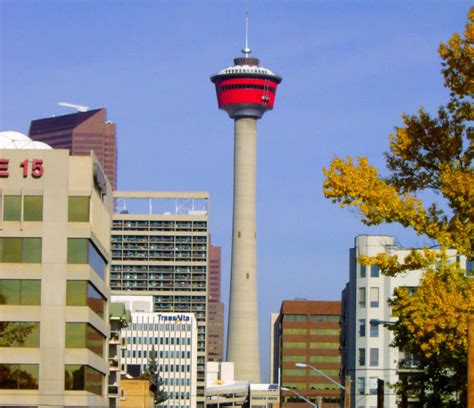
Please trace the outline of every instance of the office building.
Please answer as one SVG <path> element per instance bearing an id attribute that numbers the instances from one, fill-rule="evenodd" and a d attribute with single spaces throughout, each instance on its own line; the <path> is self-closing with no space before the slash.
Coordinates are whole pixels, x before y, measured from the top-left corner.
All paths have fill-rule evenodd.
<path id="1" fill-rule="evenodd" d="M 339 384 L 340 364 L 340 327 L 341 303 L 337 301 L 311 301 L 301 300 L 282 301 L 279 319 L 279 335 L 281 386 L 291 390 L 281 392 L 281 407 L 304 407 L 305 402 L 294 393 L 298 393 L 313 402 L 320 401 L 325 408 L 340 408 L 340 388 L 319 373 L 322 372 L 334 381 Z M 300 368 L 296 364 L 304 364 L 308 366 Z"/>
<path id="2" fill-rule="evenodd" d="M 107 112 L 105 108 L 81 111 L 75 113 L 33 120 L 30 125 L 29 132 L 29 137 L 33 140 L 47 143 L 50 146 L 55 149 L 65 149 L 69 150 L 71 155 L 89 155 L 91 150 L 94 152 L 112 186 L 114 191 L 117 186 L 117 149 L 116 126 L 115 124 L 107 120 Z"/>
<path id="3" fill-rule="evenodd" d="M 396 246 L 394 237 L 360 235 L 355 238 L 355 245 L 350 250 L 350 278 L 342 294 L 342 314 L 341 325 L 342 375 L 350 375 L 352 380 L 352 393 L 351 408 L 371 408 L 377 406 L 377 380 L 382 379 L 387 384 L 395 384 L 401 376 L 413 374 L 417 367 L 417 363 L 412 356 L 396 348 L 390 346 L 393 340 L 392 332 L 382 325 L 370 324 L 370 320 L 394 321 L 387 300 L 393 296 L 396 288 L 405 287 L 413 290 L 418 286 L 424 271 L 418 270 L 400 274 L 394 277 L 383 276 L 380 272 L 378 266 L 373 265 L 369 266 L 362 265 L 357 262 L 358 257 L 363 255 L 372 256 L 382 253 L 392 256 L 397 256 L 401 263 L 412 249 L 404 249 Z M 396 395 L 393 388 L 385 387 L 384 407 L 390 408 L 399 406 L 401 397 Z M 463 267 L 467 266 L 465 256 L 457 256 L 455 251 L 449 250 L 448 255 L 452 261 L 459 261 Z M 415 401 L 407 401 L 408 407 L 414 406 Z"/>
<path id="4" fill-rule="evenodd" d="M 251 51 L 246 44 L 243 50 L 244 58 L 234 58 L 234 65 L 226 68 L 211 77 L 215 86 L 219 108 L 227 112 L 230 118 L 234 120 L 234 186 L 231 276 L 227 346 L 227 361 L 235 361 L 235 375 L 237 379 L 260 384 L 260 361 L 258 331 L 257 270 L 256 243 L 257 238 L 256 223 L 256 170 L 257 120 L 261 118 L 266 111 L 273 109 L 277 87 L 282 78 L 260 65 L 258 58 L 249 58 Z"/>
<path id="5" fill-rule="evenodd" d="M 205 365 L 207 357 L 207 341 L 206 337 L 207 313 L 208 241 L 208 193 L 114 192 L 118 212 L 113 215 L 112 241 L 112 266 L 110 286 L 114 295 L 153 296 L 153 312 L 162 313 L 194 313 L 197 323 L 197 407 L 204 406 L 205 372 Z"/>
<path id="6" fill-rule="evenodd" d="M 222 362 L 223 358 L 224 322 L 224 305 L 221 300 L 221 247 L 211 245 L 209 251 L 209 266 L 208 289 L 208 361 Z"/>
<path id="7" fill-rule="evenodd" d="M 3 405 L 20 406 L 102 407 L 108 405 L 107 393 L 109 317 L 108 312 L 109 289 L 107 285 L 110 241 L 111 215 L 113 205 L 112 190 L 94 154 L 86 156 L 72 156 L 65 150 L 1 149 L 0 154 L 0 328 L 2 332 L 0 347 L 0 400 Z M 12 144 L 39 147 L 23 136 L 24 143 L 17 140 Z M 4 132 L 0 139 L 8 139 L 10 132 Z"/>
<path id="8" fill-rule="evenodd" d="M 156 359 L 161 378 L 164 382 L 164 389 L 170 398 L 166 401 L 166 407 L 173 408 L 196 407 L 197 377 L 197 323 L 193 313 L 159 313 L 153 312 L 153 296 L 113 295 L 111 300 L 121 302 L 131 310 L 132 323 L 122 329 L 122 335 L 126 340 L 126 346 L 122 357 L 126 366 L 128 375 L 136 378 L 143 374 L 147 369 L 152 350 L 156 353 Z"/>

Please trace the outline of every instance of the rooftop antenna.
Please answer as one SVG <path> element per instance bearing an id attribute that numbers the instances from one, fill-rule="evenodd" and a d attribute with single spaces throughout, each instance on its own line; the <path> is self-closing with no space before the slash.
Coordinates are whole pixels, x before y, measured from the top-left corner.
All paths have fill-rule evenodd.
<path id="1" fill-rule="evenodd" d="M 248 9 L 247 11 L 246 9 L 245 18 L 245 48 L 244 48 L 241 50 L 245 57 L 245 58 L 249 58 L 248 57 L 251 52 L 251 50 L 248 46 Z M 247 7 L 245 8 L 247 9 Z"/>
<path id="2" fill-rule="evenodd" d="M 90 107 L 86 106 L 75 104 L 64 102 L 59 102 L 58 105 L 64 107 L 75 109 L 79 112 L 85 112 L 89 110 L 89 108 Z"/>

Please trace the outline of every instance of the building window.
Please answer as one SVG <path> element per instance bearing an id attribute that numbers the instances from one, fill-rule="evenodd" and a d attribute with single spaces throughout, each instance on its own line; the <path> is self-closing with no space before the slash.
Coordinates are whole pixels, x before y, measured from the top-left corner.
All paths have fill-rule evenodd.
<path id="1" fill-rule="evenodd" d="M 42 221 L 43 213 L 43 196 L 24 196 L 24 212 L 23 216 L 25 221 Z"/>
<path id="2" fill-rule="evenodd" d="M 379 365 L 379 349 L 377 348 L 371 348 L 370 351 L 370 366 L 375 367 Z"/>
<path id="3" fill-rule="evenodd" d="M 68 280 L 67 283 L 67 293 L 66 304 L 69 306 L 87 306 L 90 308 L 101 317 L 104 317 L 105 306 L 106 300 L 94 286 L 87 281 Z"/>
<path id="4" fill-rule="evenodd" d="M 302 349 L 306 348 L 306 343 L 304 342 L 283 342 L 283 349 Z"/>
<path id="5" fill-rule="evenodd" d="M 90 200 L 89 196 L 73 196 L 68 198 L 68 222 L 89 222 Z"/>
<path id="6" fill-rule="evenodd" d="M 379 277 L 380 273 L 380 269 L 378 265 L 372 265 L 370 268 L 370 273 L 371 277 L 375 278 Z"/>
<path id="7" fill-rule="evenodd" d="M 379 337 L 379 324 L 371 324 L 370 327 L 370 337 Z"/>
<path id="8" fill-rule="evenodd" d="M 65 365 L 65 390 L 84 390 L 98 395 L 102 395 L 103 381 L 104 375 L 90 366 L 80 365 Z"/>
<path id="9" fill-rule="evenodd" d="M 0 263 L 41 263 L 42 242 L 41 238 L 0 238 Z"/>
<path id="10" fill-rule="evenodd" d="M 21 196 L 4 195 L 4 210 L 3 217 L 4 221 L 21 221 Z"/>
<path id="11" fill-rule="evenodd" d="M 310 335 L 325 336 L 339 336 L 340 334 L 340 330 L 338 329 L 334 329 L 321 328 L 317 329 L 310 329 L 309 332 Z"/>
<path id="12" fill-rule="evenodd" d="M 379 288 L 377 287 L 371 287 L 370 290 L 370 307 L 376 308 L 379 307 Z"/>
<path id="13" fill-rule="evenodd" d="M 39 368 L 39 364 L 0 364 L 0 389 L 38 389 Z"/>
<path id="14" fill-rule="evenodd" d="M 361 308 L 365 308 L 366 306 L 366 289 L 364 288 L 359 288 L 359 305 Z"/>
<path id="15" fill-rule="evenodd" d="M 294 362 L 305 363 L 306 361 L 306 356 L 302 355 L 285 355 L 282 360 L 284 361 L 282 362 Z"/>
<path id="16" fill-rule="evenodd" d="M 103 355 L 103 348 L 105 337 L 96 329 L 92 325 L 85 323 L 68 322 L 66 325 L 66 348 L 86 348 L 102 357 Z"/>
<path id="17" fill-rule="evenodd" d="M 306 329 L 288 328 L 283 328 L 283 335 L 305 335 L 307 334 L 307 330 Z"/>
<path id="18" fill-rule="evenodd" d="M 40 322 L 29 322 L 7 321 L 0 321 L 0 347 L 10 347 L 33 348 L 38 348 L 40 343 Z"/>
<path id="19" fill-rule="evenodd" d="M 366 335 L 366 319 L 359 319 L 359 336 L 361 337 L 365 337 Z"/>
<path id="20" fill-rule="evenodd" d="M 472 277 L 473 275 L 474 277 L 474 260 L 468 259 L 466 261 L 466 276 Z"/>
<path id="21" fill-rule="evenodd" d="M 28 195 L 23 197 L 23 221 L 42 221 L 43 207 L 43 196 L 32 196 Z M 3 215 L 4 221 L 21 221 L 21 215 L 22 211 L 21 204 L 22 196 L 10 196 L 4 196 L 4 211 Z"/>
<path id="22" fill-rule="evenodd" d="M 7 279 L 0 279 L 0 304 L 13 305 L 39 305 L 41 296 L 41 280 L 29 280 Z"/>
<path id="23" fill-rule="evenodd" d="M 373 395 L 376 395 L 377 393 L 377 383 L 378 378 L 376 377 L 370 377 L 369 380 L 369 393 Z"/>
<path id="24" fill-rule="evenodd" d="M 357 393 L 360 395 L 364 395 L 365 393 L 365 377 L 357 377 Z"/>
<path id="25" fill-rule="evenodd" d="M 366 265 L 360 265 L 360 277 L 362 278 L 366 278 L 366 267 L 367 269 Z"/>
<path id="26" fill-rule="evenodd" d="M 307 320 L 307 315 L 302 315 L 296 314 L 294 315 L 284 315 L 283 317 L 283 321 L 291 321 L 306 322 Z"/>
<path id="27" fill-rule="evenodd" d="M 300 369 L 283 369 L 282 371 L 282 375 L 285 376 L 306 376 L 306 370 Z"/>
<path id="28" fill-rule="evenodd" d="M 94 271 L 103 279 L 105 278 L 105 269 L 107 264 L 105 260 L 91 241 L 85 238 L 68 238 L 67 258 L 68 264 L 89 264 Z"/>
<path id="29" fill-rule="evenodd" d="M 338 349 L 339 347 L 339 343 L 338 341 L 336 342 L 311 342 L 310 344 L 310 348 L 313 349 Z"/>
<path id="30" fill-rule="evenodd" d="M 358 359 L 359 363 L 359 366 L 365 366 L 366 364 L 366 349 L 364 348 L 360 348 L 358 349 L 359 353 Z"/>
<path id="31" fill-rule="evenodd" d="M 339 357 L 341 356 L 310 356 L 309 358 L 309 362 L 313 363 L 340 363 L 341 358 Z M 304 357 L 305 356 L 301 356 L 304 358 L 299 362 L 305 362 Z"/>

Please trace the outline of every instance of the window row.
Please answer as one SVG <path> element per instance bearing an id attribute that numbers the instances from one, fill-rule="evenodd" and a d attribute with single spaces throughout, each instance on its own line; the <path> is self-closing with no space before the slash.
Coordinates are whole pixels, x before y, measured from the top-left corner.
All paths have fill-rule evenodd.
<path id="1" fill-rule="evenodd" d="M 19 195 L 5 195 L 3 201 L 3 221 L 20 221 L 35 222 L 43 220 L 43 196 L 39 195 L 27 195 L 23 196 Z M 90 204 L 90 196 L 74 196 L 68 198 L 68 222 L 89 222 Z"/>
<path id="2" fill-rule="evenodd" d="M 379 299 L 379 288 L 377 287 L 370 287 L 369 290 L 369 297 L 370 307 L 374 308 L 378 308 L 380 304 Z M 364 308 L 366 307 L 366 289 L 367 288 L 363 287 L 358 289 L 358 299 L 359 307 Z"/>
<path id="3" fill-rule="evenodd" d="M 249 84 L 236 84 L 232 85 L 227 85 L 219 86 L 218 89 L 222 91 L 230 90 L 235 89 L 254 89 L 263 90 L 268 92 L 275 93 L 276 89 L 267 85 Z"/>
<path id="4" fill-rule="evenodd" d="M 380 275 L 380 269 L 378 265 L 360 265 L 360 277 L 362 278 L 366 278 L 367 276 L 367 270 L 371 271 L 370 272 L 370 277 L 375 278 L 379 277 Z"/>
<path id="5" fill-rule="evenodd" d="M 0 364 L 0 389 L 34 390 L 39 388 L 39 364 Z M 98 395 L 102 395 L 104 375 L 90 366 L 78 365 L 65 365 L 65 380 L 64 389 L 68 391 L 71 390 L 84 390 Z"/>
<path id="6" fill-rule="evenodd" d="M 199 265 L 200 266 L 192 265 L 194 266 L 186 265 L 149 265 L 145 264 L 143 265 L 111 265 L 111 272 L 145 272 L 164 273 L 168 273 L 170 277 L 175 276 L 179 278 L 191 277 L 191 273 L 195 274 L 200 272 L 204 278 L 207 267 Z M 172 274 L 182 273 L 182 276 Z"/>
<path id="7" fill-rule="evenodd" d="M 174 337 L 149 337 L 127 336 L 128 344 L 159 345 L 191 345 L 191 338 L 189 337 L 184 338 Z M 191 325 L 182 325 L 188 327 L 187 330 L 191 330 Z M 130 327 L 127 328 L 130 330 Z"/>
<path id="8" fill-rule="evenodd" d="M 366 319 L 359 319 L 359 329 L 358 329 L 360 338 L 361 337 L 365 337 L 366 335 Z M 379 325 L 377 324 L 369 324 L 370 328 L 370 329 L 369 333 L 370 337 L 378 337 L 379 335 Z"/>
<path id="9" fill-rule="evenodd" d="M 41 295 L 41 280 L 36 280 L 0 279 L 0 304 L 11 305 L 40 305 Z M 66 305 L 71 306 L 88 306 L 96 313 L 103 318 L 105 309 L 106 300 L 94 286 L 89 281 L 69 280 L 66 285 Z"/>
<path id="10" fill-rule="evenodd" d="M 308 342 L 310 343 L 302 342 L 283 342 L 282 348 L 285 349 L 304 349 L 308 347 L 311 349 L 339 349 L 339 342 Z"/>
<path id="11" fill-rule="evenodd" d="M 128 244 L 136 243 L 141 244 L 151 244 L 160 243 L 182 245 L 190 244 L 192 243 L 196 245 L 207 245 L 207 235 L 127 235 L 117 235 L 115 234 L 111 236 L 111 243 L 120 243 L 122 242 Z"/>
<path id="12" fill-rule="evenodd" d="M 308 334 L 312 336 L 339 336 L 341 330 L 337 329 L 330 329 L 324 328 L 314 329 L 292 328 L 283 328 L 283 335 L 308 335 Z"/>
<path id="13" fill-rule="evenodd" d="M 334 315 L 325 315 L 311 314 L 313 315 L 309 315 L 309 321 L 318 322 L 339 322 L 340 320 L 340 316 Z M 308 315 L 300 314 L 296 314 L 290 315 L 288 314 L 283 316 L 283 322 L 307 322 L 308 320 Z"/>
<path id="14" fill-rule="evenodd" d="M 84 238 L 68 238 L 67 245 L 67 264 L 89 264 L 94 271 L 104 280 L 107 263 L 105 259 L 90 239 Z"/>
<path id="15" fill-rule="evenodd" d="M 42 221 L 43 209 L 43 197 L 40 195 L 27 195 L 23 196 L 19 195 L 5 195 L 3 203 L 3 221 Z"/>
<path id="16" fill-rule="evenodd" d="M 285 376 L 308 376 L 306 375 L 315 376 L 321 376 L 321 374 L 317 373 L 317 372 L 310 369 L 308 370 L 310 371 L 303 369 L 283 369 L 282 371 L 282 375 Z M 335 376 L 335 377 L 339 376 L 340 372 L 338 369 L 325 369 L 320 371 L 329 376 Z"/>
<path id="17" fill-rule="evenodd" d="M 369 366 L 373 367 L 377 367 L 379 364 L 379 349 L 377 348 L 370 348 L 369 351 Z M 358 351 L 358 362 L 359 366 L 366 366 L 366 349 L 364 348 L 359 348 Z"/>
<path id="18" fill-rule="evenodd" d="M 0 263 L 41 263 L 42 257 L 42 239 L 38 238 L 2 237 L 0 240 Z"/>
<path id="19" fill-rule="evenodd" d="M 357 382 L 356 386 L 357 390 L 357 394 L 361 395 L 365 395 L 366 393 L 366 377 L 357 377 Z M 376 377 L 369 377 L 368 382 L 369 388 L 368 390 L 370 395 L 376 395 L 377 393 L 378 378 Z"/>

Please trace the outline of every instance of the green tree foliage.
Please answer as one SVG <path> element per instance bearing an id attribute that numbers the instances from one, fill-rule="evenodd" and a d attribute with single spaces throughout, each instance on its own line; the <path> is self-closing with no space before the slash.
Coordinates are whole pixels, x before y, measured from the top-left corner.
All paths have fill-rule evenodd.
<path id="1" fill-rule="evenodd" d="M 472 164 L 474 153 L 473 110 L 474 84 L 474 6 L 469 12 L 464 36 L 455 34 L 439 47 L 445 85 L 450 91 L 449 102 L 433 116 L 421 108 L 417 114 L 402 116 L 403 123 L 390 137 L 390 150 L 385 154 L 389 177 L 382 177 L 366 158 L 335 158 L 325 170 L 324 195 L 342 207 L 349 206 L 357 208 L 362 215 L 362 222 L 369 226 L 384 223 L 397 223 L 433 240 L 438 249 L 425 248 L 413 251 L 401 262 L 394 256 L 383 254 L 372 257 L 360 257 L 359 262 L 366 264 L 378 264 L 383 273 L 390 276 L 409 271 L 424 268 L 426 272 L 417 290 L 413 293 L 400 289 L 390 301 L 394 316 L 398 317 L 398 322 L 389 328 L 395 335 L 394 345 L 412 354 L 421 363 L 420 370 L 395 386 L 420 400 L 427 407 L 466 407 L 467 318 L 474 313 L 474 283 L 453 259 L 448 259 L 447 249 L 453 249 L 470 259 L 474 259 L 474 170 Z M 418 196 L 425 191 L 434 192 L 440 200 L 426 206 Z"/>
<path id="2" fill-rule="evenodd" d="M 151 384 L 150 389 L 154 394 L 154 405 L 157 406 L 167 401 L 169 397 L 167 393 L 164 389 L 164 382 L 160 376 L 158 364 L 156 350 L 152 349 L 149 354 L 147 371 L 145 373 L 144 377 L 148 379 Z"/>

